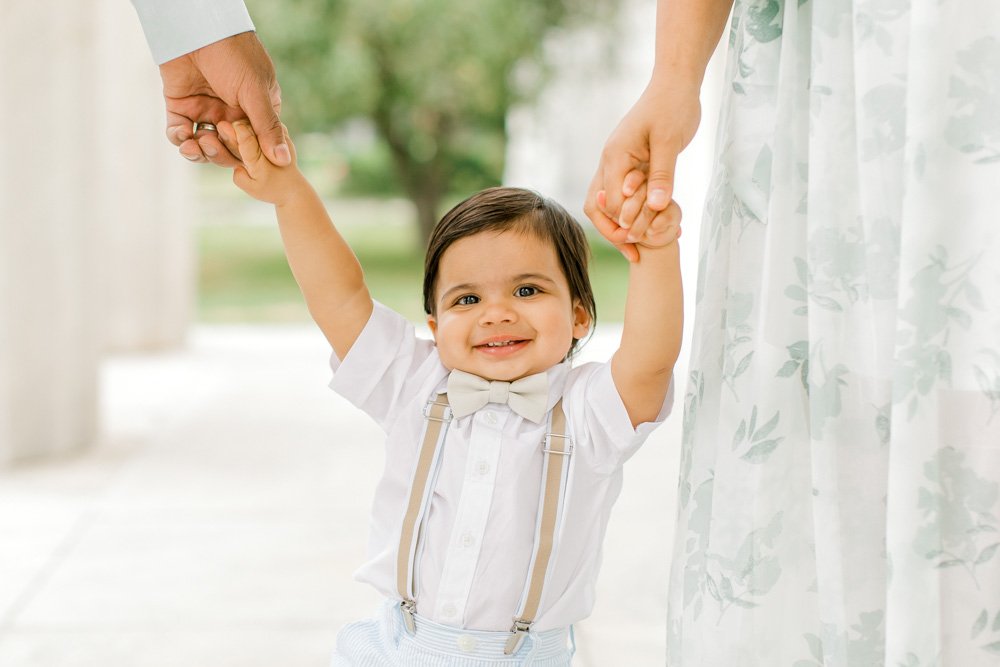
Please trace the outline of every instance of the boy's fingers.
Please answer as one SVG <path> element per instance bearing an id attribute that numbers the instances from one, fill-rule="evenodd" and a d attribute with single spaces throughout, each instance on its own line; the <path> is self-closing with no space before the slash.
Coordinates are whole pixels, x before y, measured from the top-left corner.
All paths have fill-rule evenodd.
<path id="1" fill-rule="evenodd" d="M 624 229 L 628 229 L 634 226 L 639 215 L 644 207 L 645 199 L 645 184 L 641 183 L 633 195 L 626 199 L 623 204 L 617 221 L 620 227 Z"/>
<path id="2" fill-rule="evenodd" d="M 647 240 L 651 245 L 660 246 L 667 245 L 680 237 L 680 226 L 682 214 L 680 207 L 673 200 L 664 211 L 648 213 L 651 217 L 645 234 Z M 644 207 L 644 211 L 650 211 L 648 207 Z"/>
<path id="3" fill-rule="evenodd" d="M 220 121 L 217 125 L 217 132 L 219 140 L 229 153 L 231 153 L 236 159 L 240 158 L 238 143 L 236 137 L 235 131 L 232 125 L 229 121 Z"/>
<path id="4" fill-rule="evenodd" d="M 256 138 L 249 124 L 245 121 L 236 121 L 232 123 L 232 127 L 235 134 L 239 153 L 243 163 L 250 177 L 253 177 L 257 167 L 260 165 L 260 161 L 266 159 Z"/>
<path id="5" fill-rule="evenodd" d="M 638 261 L 638 252 L 633 243 L 625 243 L 626 230 L 624 230 L 601 210 L 591 206 L 590 200 L 585 208 L 587 215 L 599 233 L 616 247 L 628 261 Z M 606 193 L 598 190 L 593 196 L 594 203 L 599 202 L 603 199 Z"/>
<path id="6" fill-rule="evenodd" d="M 651 223 L 659 213 L 651 210 L 643 204 L 635 217 L 631 226 L 628 230 L 627 237 L 627 241 L 634 242 L 640 241 L 650 228 Z"/>
<path id="7" fill-rule="evenodd" d="M 245 190 L 252 183 L 252 179 L 244 166 L 238 165 L 234 168 L 232 180 L 234 184 L 238 187 Z"/>

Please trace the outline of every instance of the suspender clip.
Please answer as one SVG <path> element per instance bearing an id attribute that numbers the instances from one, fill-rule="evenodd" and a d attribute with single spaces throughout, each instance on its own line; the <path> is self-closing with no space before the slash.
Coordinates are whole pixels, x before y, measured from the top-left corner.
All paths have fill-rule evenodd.
<path id="1" fill-rule="evenodd" d="M 517 652 L 523 642 L 524 638 L 530 631 L 532 623 L 519 619 L 515 619 L 511 630 L 512 634 L 505 646 L 504 655 L 512 655 Z"/>
<path id="2" fill-rule="evenodd" d="M 443 402 L 438 402 L 433 398 L 424 406 L 423 415 L 427 420 L 445 423 L 449 423 L 453 418 L 452 410 L 447 401 Z M 442 409 L 435 411 L 435 406 Z M 440 416 L 436 416 L 435 412 L 440 413 Z"/>
<path id="3" fill-rule="evenodd" d="M 571 456 L 573 452 L 574 446 L 572 440 L 568 435 L 556 433 L 546 433 L 543 443 L 543 452 L 549 454 Z M 552 445 L 552 438 L 561 438 L 565 440 L 562 448 L 554 448 Z"/>
<path id="4" fill-rule="evenodd" d="M 411 636 L 415 634 L 415 623 L 414 619 L 415 609 L 415 601 L 408 599 L 403 599 L 400 604 L 404 624 L 407 631 Z"/>

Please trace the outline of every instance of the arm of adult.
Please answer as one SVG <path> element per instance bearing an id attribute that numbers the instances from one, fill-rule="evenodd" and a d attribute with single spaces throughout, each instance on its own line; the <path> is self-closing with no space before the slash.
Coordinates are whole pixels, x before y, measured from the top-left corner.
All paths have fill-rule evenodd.
<path id="1" fill-rule="evenodd" d="M 641 237 L 644 231 L 643 223 L 653 218 L 622 210 L 623 204 L 648 177 L 645 205 L 653 212 L 665 211 L 672 200 L 676 157 L 692 140 L 700 121 L 701 112 L 699 93 L 707 65 L 723 31 L 733 0 L 659 0 L 657 8 L 655 64 L 651 79 L 639 99 L 611 134 L 604 148 L 587 196 L 585 211 L 599 229 L 611 228 L 598 222 L 602 217 L 626 228 L 636 226 L 634 236 Z M 617 247 L 631 262 L 639 258 L 635 243 L 617 243 Z M 598 193 L 604 191 L 604 205 L 598 203 Z"/>
<path id="2" fill-rule="evenodd" d="M 154 57 L 160 68 L 167 114 L 167 136 L 189 160 L 202 162 L 210 161 L 222 166 L 233 167 L 239 160 L 210 132 L 200 132 L 195 136 L 192 124 L 197 121 L 214 123 L 247 118 L 258 135 L 265 155 L 275 165 L 288 165 L 291 160 L 286 138 L 279 120 L 281 97 L 272 62 L 254 32 L 254 27 L 242 0 L 132 0 Z"/>

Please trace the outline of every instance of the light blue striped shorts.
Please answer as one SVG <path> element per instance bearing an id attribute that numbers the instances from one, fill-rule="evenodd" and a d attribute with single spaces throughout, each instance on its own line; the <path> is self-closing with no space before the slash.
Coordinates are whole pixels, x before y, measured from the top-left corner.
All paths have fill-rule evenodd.
<path id="1" fill-rule="evenodd" d="M 566 628 L 530 633 L 514 655 L 504 656 L 504 647 L 511 633 L 467 630 L 445 626 L 417 616 L 415 620 L 416 632 L 411 636 L 405 629 L 398 601 L 386 600 L 376 617 L 346 625 L 338 634 L 336 650 L 331 667 L 495 667 L 500 666 L 569 667 L 575 650 L 571 628 Z"/>

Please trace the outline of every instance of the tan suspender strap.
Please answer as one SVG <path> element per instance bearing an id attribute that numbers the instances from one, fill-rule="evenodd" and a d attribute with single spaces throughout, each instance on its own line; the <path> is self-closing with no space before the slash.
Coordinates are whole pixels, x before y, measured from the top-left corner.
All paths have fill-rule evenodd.
<path id="1" fill-rule="evenodd" d="M 397 591 L 403 600 L 412 602 L 410 586 L 413 562 L 416 546 L 418 523 L 421 518 L 426 489 L 432 470 L 438 444 L 443 428 L 450 419 L 447 415 L 449 406 L 446 394 L 439 394 L 436 399 L 428 405 L 424 438 L 418 456 L 417 464 L 411 487 L 409 500 L 402 526 L 397 559 Z"/>
<path id="2" fill-rule="evenodd" d="M 556 526 L 557 512 L 562 491 L 561 487 L 563 462 L 561 455 L 568 453 L 568 440 L 565 436 L 565 417 L 560 402 L 553 408 L 551 430 L 548 448 L 545 453 L 546 473 L 542 483 L 544 497 L 536 555 L 533 569 L 530 575 L 530 583 L 524 609 L 519 620 L 528 623 L 532 622 L 537 614 L 545 578 L 552 551 Z"/>
<path id="3" fill-rule="evenodd" d="M 550 431 L 547 435 L 544 451 L 543 473 L 541 493 L 542 497 L 533 564 L 529 577 L 523 609 L 512 628 L 513 634 L 506 646 L 505 653 L 509 655 L 515 652 L 534 621 L 539 609 L 545 580 L 554 544 L 561 498 L 564 492 L 564 473 L 572 447 L 566 431 L 566 420 L 561 398 L 552 410 Z"/>

